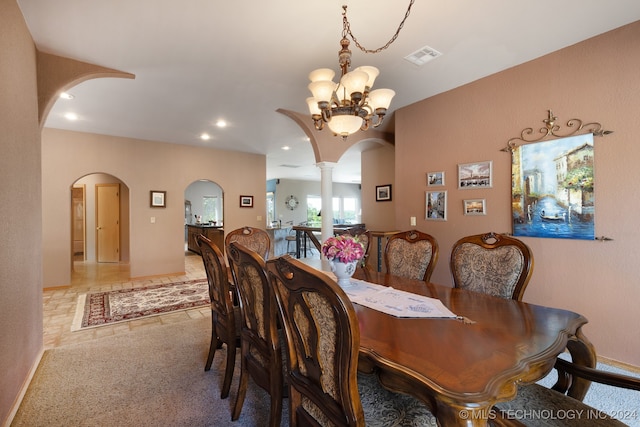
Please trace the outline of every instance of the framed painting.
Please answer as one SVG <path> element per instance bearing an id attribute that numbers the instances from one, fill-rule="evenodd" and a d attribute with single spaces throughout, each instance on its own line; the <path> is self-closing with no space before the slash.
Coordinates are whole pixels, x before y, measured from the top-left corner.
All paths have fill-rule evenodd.
<path id="1" fill-rule="evenodd" d="M 150 190 L 150 207 L 159 208 L 165 208 L 166 206 L 166 191 L 156 191 L 152 190 L 151 192 Z"/>
<path id="2" fill-rule="evenodd" d="M 463 201 L 464 215 L 486 215 L 486 199 L 470 199 Z"/>
<path id="3" fill-rule="evenodd" d="M 595 218 L 594 181 L 594 156 L 593 133 L 522 145 L 513 149 L 512 166 L 512 203 L 513 235 L 539 237 L 594 240 L 595 236 L 594 222 Z"/>
<path id="4" fill-rule="evenodd" d="M 490 188 L 492 187 L 492 161 L 483 161 L 474 163 L 460 164 L 458 166 L 458 189 L 467 189 Z"/>
<path id="5" fill-rule="evenodd" d="M 426 194 L 426 209 L 425 220 L 435 220 L 446 221 L 447 217 L 447 191 L 427 191 Z"/>
<path id="6" fill-rule="evenodd" d="M 444 170 L 439 172 L 428 172 L 427 175 L 427 186 L 444 186 L 445 184 L 445 174 Z"/>
<path id="7" fill-rule="evenodd" d="M 253 206 L 253 196 L 241 195 L 240 198 L 239 206 L 241 207 L 248 208 L 252 208 Z"/>
<path id="8" fill-rule="evenodd" d="M 387 184 L 389 185 L 376 186 L 376 201 L 391 201 L 392 199 L 392 188 L 391 184 Z"/>

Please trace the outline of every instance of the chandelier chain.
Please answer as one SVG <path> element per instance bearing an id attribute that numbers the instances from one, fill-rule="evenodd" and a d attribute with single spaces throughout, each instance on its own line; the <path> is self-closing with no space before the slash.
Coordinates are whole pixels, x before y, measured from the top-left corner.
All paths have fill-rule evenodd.
<path id="1" fill-rule="evenodd" d="M 404 17 L 397 29 L 395 33 L 387 43 L 383 46 L 373 50 L 367 49 L 361 45 L 351 31 L 350 24 L 346 15 L 347 11 L 347 6 L 343 4 L 343 31 L 342 36 L 344 37 L 348 34 L 351 38 L 356 46 L 362 51 L 366 53 L 378 53 L 388 48 L 397 38 L 404 25 L 404 24 L 410 13 L 415 0 L 410 0 L 410 2 Z"/>

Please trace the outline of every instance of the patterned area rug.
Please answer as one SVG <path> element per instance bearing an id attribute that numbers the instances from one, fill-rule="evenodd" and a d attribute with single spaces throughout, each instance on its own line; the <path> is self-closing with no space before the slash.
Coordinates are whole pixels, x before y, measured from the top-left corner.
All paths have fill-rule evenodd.
<path id="1" fill-rule="evenodd" d="M 106 325 L 182 310 L 206 306 L 210 303 L 206 278 L 187 281 L 147 286 L 139 288 L 80 294 L 73 323 L 70 330 L 74 331 Z"/>

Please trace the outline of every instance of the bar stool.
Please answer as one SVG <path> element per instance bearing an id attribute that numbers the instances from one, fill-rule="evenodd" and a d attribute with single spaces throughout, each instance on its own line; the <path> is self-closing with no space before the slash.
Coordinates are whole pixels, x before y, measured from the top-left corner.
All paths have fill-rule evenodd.
<path id="1" fill-rule="evenodd" d="M 302 233 L 300 241 L 301 246 L 300 250 L 301 256 L 304 256 L 306 258 L 308 253 L 312 255 L 313 253 L 314 246 L 309 237 L 306 233 Z M 296 255 L 297 251 L 296 238 L 296 231 L 292 230 L 291 234 L 284 237 L 287 242 L 287 254 Z M 290 248 L 292 242 L 294 245 L 293 249 Z M 302 255 L 302 251 L 305 253 Z"/>
<path id="2" fill-rule="evenodd" d="M 287 254 L 294 255 L 296 254 L 296 238 L 295 231 L 293 231 L 293 234 L 288 234 L 290 235 L 285 236 L 285 240 L 287 243 Z M 294 246 L 292 251 L 290 247 L 292 242 Z"/>

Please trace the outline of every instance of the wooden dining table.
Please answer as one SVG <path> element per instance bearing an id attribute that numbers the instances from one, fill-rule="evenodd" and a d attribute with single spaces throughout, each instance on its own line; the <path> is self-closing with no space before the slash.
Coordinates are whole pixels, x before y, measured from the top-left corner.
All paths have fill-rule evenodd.
<path id="1" fill-rule="evenodd" d="M 499 424 L 499 418 L 491 409 L 495 403 L 514 399 L 518 384 L 534 382 L 546 376 L 553 367 L 557 356 L 568 348 L 575 362 L 591 367 L 595 366 L 596 354 L 593 346 L 580 330 L 588 321 L 582 315 L 566 310 L 495 297 L 471 291 L 403 278 L 359 267 L 354 278 L 437 299 L 458 317 L 452 318 L 403 318 L 390 315 L 358 304 L 354 304 L 360 327 L 360 347 L 359 370 L 366 372 L 376 371 L 383 385 L 392 390 L 412 395 L 426 403 L 432 410 L 441 426 L 485 426 L 491 420 Z M 309 258 L 303 262 L 328 272 L 327 262 Z M 589 382 L 573 384 L 576 387 L 588 388 Z M 502 420 L 506 425 L 512 420 Z"/>

